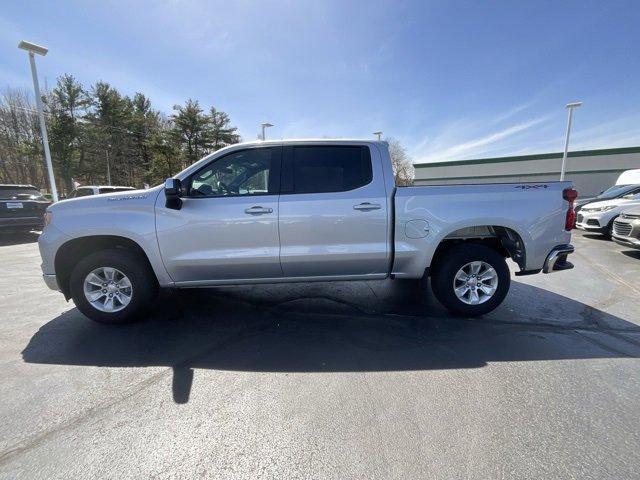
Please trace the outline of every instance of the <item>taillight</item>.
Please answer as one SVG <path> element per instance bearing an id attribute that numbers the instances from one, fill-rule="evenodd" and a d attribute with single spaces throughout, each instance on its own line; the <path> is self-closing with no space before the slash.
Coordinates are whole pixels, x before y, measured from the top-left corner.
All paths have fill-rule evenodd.
<path id="1" fill-rule="evenodd" d="M 573 229 L 575 225 L 576 218 L 576 214 L 574 208 L 574 202 L 578 196 L 578 192 L 572 188 L 567 189 L 563 190 L 563 199 L 569 202 L 569 207 L 566 213 L 565 230 L 569 231 Z"/>

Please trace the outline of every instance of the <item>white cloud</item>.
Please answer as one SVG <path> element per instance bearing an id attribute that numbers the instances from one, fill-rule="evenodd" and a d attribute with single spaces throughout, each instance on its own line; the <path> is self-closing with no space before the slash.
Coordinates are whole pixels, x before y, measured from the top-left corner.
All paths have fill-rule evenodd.
<path id="1" fill-rule="evenodd" d="M 461 158 L 462 157 L 469 158 L 492 151 L 496 152 L 514 147 L 513 143 L 503 144 L 502 142 L 537 126 L 548 120 L 551 116 L 543 116 L 531 120 L 515 124 L 497 131 L 461 141 L 454 141 L 452 133 L 457 129 L 450 127 L 446 128 L 441 136 L 448 137 L 446 146 L 442 146 L 443 142 L 437 137 L 432 143 L 435 147 L 419 153 L 417 153 L 415 163 L 425 163 L 442 161 Z M 464 136 L 469 133 L 461 130 L 459 138 Z"/>
<path id="2" fill-rule="evenodd" d="M 515 116 L 520 113 L 529 108 L 536 103 L 536 100 L 531 100 L 515 107 L 494 118 L 492 123 L 497 124 Z"/>

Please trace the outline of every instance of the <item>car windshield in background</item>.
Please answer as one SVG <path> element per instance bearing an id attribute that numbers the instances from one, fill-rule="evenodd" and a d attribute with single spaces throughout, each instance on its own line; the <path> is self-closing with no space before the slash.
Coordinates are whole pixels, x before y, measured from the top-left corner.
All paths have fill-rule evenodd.
<path id="1" fill-rule="evenodd" d="M 108 193 L 112 193 L 126 191 L 132 190 L 132 188 L 128 188 L 108 187 L 102 187 L 104 188 L 99 188 L 99 193 L 101 194 Z"/>
<path id="2" fill-rule="evenodd" d="M 46 200 L 43 196 L 38 190 L 30 188 L 8 187 L 0 187 L 0 200 L 35 200 L 42 201 Z"/>
<path id="3" fill-rule="evenodd" d="M 608 199 L 612 199 L 617 197 L 632 189 L 635 185 L 617 185 L 609 188 L 597 196 L 596 198 Z"/>

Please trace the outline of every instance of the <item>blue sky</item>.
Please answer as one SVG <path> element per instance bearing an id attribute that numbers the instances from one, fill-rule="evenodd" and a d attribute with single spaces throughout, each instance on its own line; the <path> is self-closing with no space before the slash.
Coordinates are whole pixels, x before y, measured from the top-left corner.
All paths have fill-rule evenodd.
<path id="1" fill-rule="evenodd" d="M 21 38 L 50 47 L 50 54 L 38 60 L 39 76 L 51 85 L 57 76 L 68 71 L 86 84 L 104 79 L 129 95 L 139 90 L 150 96 L 155 106 L 169 114 L 173 105 L 190 97 L 228 112 L 245 140 L 256 139 L 261 121 L 274 122 L 269 137 L 369 137 L 376 129 L 403 142 L 415 163 L 556 151 L 562 150 L 566 117 L 564 103 L 580 99 L 585 105 L 576 112 L 571 149 L 585 149 L 640 145 L 640 1 L 432 1 L 410 2 L 343 1 L 249 2 L 240 1 L 76 2 L 5 1 L 0 15 L 0 86 L 32 88 L 26 55 L 15 47 Z"/>

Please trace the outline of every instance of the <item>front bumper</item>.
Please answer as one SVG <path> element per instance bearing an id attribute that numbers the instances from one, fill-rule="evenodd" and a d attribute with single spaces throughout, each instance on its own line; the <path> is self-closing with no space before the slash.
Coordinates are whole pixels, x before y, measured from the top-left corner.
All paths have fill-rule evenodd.
<path id="1" fill-rule="evenodd" d="M 43 279 L 48 288 L 52 290 L 59 291 L 60 291 L 60 289 L 58 285 L 56 275 L 54 274 L 43 274 Z"/>
<path id="2" fill-rule="evenodd" d="M 620 245 L 637 249 L 640 249 L 640 239 L 627 237 L 618 237 L 614 235 L 613 234 L 612 238 L 616 243 Z"/>
<path id="3" fill-rule="evenodd" d="M 624 246 L 633 248 L 640 249 L 640 218 L 634 217 L 627 217 L 623 214 L 614 221 L 612 235 L 612 239 L 617 243 Z"/>
<path id="4" fill-rule="evenodd" d="M 575 226 L 578 229 L 589 232 L 596 232 L 600 233 L 604 232 L 605 228 L 600 226 L 589 225 L 582 223 L 578 224 L 577 222 Z"/>
<path id="5" fill-rule="evenodd" d="M 70 239 L 57 228 L 50 224 L 43 230 L 38 239 L 38 244 L 42 260 L 41 266 L 44 280 L 48 287 L 54 290 L 60 290 L 59 286 L 56 279 L 55 262 L 55 256 L 58 249 L 61 245 Z"/>
<path id="6" fill-rule="evenodd" d="M 609 218 L 608 215 L 603 215 L 608 212 L 593 212 L 581 210 L 577 215 L 577 219 L 575 227 L 581 230 L 590 232 L 605 233 L 608 227 Z"/>
<path id="7" fill-rule="evenodd" d="M 552 273 L 557 271 L 568 270 L 574 268 L 574 266 L 571 262 L 567 261 L 567 256 L 573 253 L 575 249 L 570 243 L 565 245 L 561 245 L 554 247 L 545 260 L 543 268 L 543 273 Z"/>

